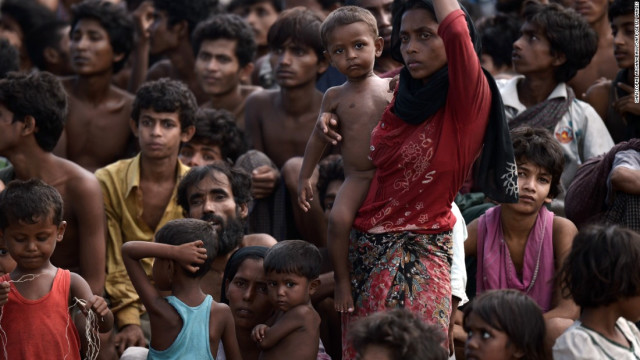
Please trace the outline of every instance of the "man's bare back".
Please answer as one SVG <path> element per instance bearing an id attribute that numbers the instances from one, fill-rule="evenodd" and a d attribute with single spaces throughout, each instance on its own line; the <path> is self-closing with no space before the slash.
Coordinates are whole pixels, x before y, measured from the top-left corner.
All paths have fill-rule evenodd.
<path id="1" fill-rule="evenodd" d="M 114 86 L 110 87 L 109 92 L 103 101 L 99 103 L 91 103 L 87 98 L 86 94 L 81 94 L 74 85 L 76 78 L 69 78 L 62 81 L 68 94 L 69 112 L 64 132 L 53 152 L 76 163 L 92 172 L 118 160 L 128 157 L 128 151 L 134 138 L 130 126 L 131 109 L 133 100 L 132 95 Z"/>

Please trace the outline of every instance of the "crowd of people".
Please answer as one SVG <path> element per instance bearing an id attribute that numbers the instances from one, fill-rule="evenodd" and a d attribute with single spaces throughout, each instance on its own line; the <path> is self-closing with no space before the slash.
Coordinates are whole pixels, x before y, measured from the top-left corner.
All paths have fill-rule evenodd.
<path id="1" fill-rule="evenodd" d="M 320 359 L 640 359 L 640 108 L 635 95 L 634 0 L 468 0 L 118 0 L 0 0 L 0 359 Z"/>

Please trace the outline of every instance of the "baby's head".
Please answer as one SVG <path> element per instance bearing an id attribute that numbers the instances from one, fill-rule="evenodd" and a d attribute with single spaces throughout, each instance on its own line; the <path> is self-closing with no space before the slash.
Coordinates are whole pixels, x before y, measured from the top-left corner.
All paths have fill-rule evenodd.
<path id="1" fill-rule="evenodd" d="M 185 274 L 190 277 L 197 278 L 203 277 L 209 270 L 218 250 L 218 239 L 216 231 L 212 224 L 202 220 L 186 218 L 182 219 L 171 220 L 160 229 L 155 235 L 155 242 L 177 246 L 192 242 L 199 240 L 203 241 L 203 247 L 206 251 L 207 257 L 203 264 L 198 264 L 199 269 L 195 272 L 183 270 Z M 162 259 L 156 259 L 156 262 Z"/>
<path id="2" fill-rule="evenodd" d="M 314 293 L 319 283 L 320 268 L 322 260 L 320 252 L 316 246 L 305 241 L 299 240 L 285 240 L 279 242 L 268 250 L 265 256 L 264 265 L 270 301 L 281 310 L 286 311 L 293 307 L 309 303 L 310 295 Z"/>
<path id="3" fill-rule="evenodd" d="M 548 198 L 554 198 L 563 190 L 560 181 L 565 162 L 563 151 L 557 140 L 546 129 L 540 128 L 522 127 L 511 130 L 511 137 L 513 145 L 515 158 L 519 168 L 524 164 L 529 164 L 535 166 L 549 177 L 549 187 Z"/>
<path id="4" fill-rule="evenodd" d="M 448 358 L 446 350 L 442 346 L 445 339 L 440 330 L 433 325 L 428 325 L 408 310 L 404 309 L 394 309 L 389 311 L 375 313 L 355 323 L 349 330 L 349 336 L 359 359 L 410 360 L 444 360 Z"/>
<path id="5" fill-rule="evenodd" d="M 625 301 L 640 297 L 640 235 L 634 231 L 615 225 L 606 226 L 596 225 L 581 229 L 574 239 L 571 250 L 564 262 L 558 275 L 562 289 L 562 295 L 566 297 L 571 296 L 575 303 L 582 308 L 593 308 L 605 306 L 621 301 Z M 637 299 L 635 299 L 636 304 L 634 313 L 622 314 L 627 319 L 635 322 L 639 320 L 640 313 Z"/>
<path id="6" fill-rule="evenodd" d="M 480 295 L 465 307 L 464 311 L 463 326 L 468 335 L 465 347 L 465 353 L 468 358 L 472 357 L 478 359 L 518 358 L 529 359 L 547 359 L 544 343 L 546 330 L 542 310 L 530 297 L 519 291 L 511 289 L 491 290 Z"/>
<path id="7" fill-rule="evenodd" d="M 381 55 L 383 47 L 383 39 L 379 36 L 375 17 L 366 9 L 356 6 L 343 6 L 331 12 L 323 22 L 320 31 L 326 58 L 342 73 L 350 77 L 356 77 L 364 71 L 371 72 L 376 59 Z"/>

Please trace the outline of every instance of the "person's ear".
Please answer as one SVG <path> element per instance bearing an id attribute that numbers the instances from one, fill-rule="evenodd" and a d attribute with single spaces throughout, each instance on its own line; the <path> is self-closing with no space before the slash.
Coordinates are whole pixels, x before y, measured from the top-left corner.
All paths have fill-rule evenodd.
<path id="1" fill-rule="evenodd" d="M 309 294 L 312 295 L 316 292 L 319 287 L 321 283 L 321 281 L 319 278 L 315 278 L 317 279 L 312 280 L 309 285 Z"/>
<path id="2" fill-rule="evenodd" d="M 134 119 L 130 118 L 130 125 L 129 123 L 132 132 L 137 139 L 139 136 L 139 130 L 137 122 Z"/>
<path id="3" fill-rule="evenodd" d="M 549 204 L 551 203 L 553 199 L 552 197 L 548 195 L 546 198 L 545 196 L 544 203 Z"/>
<path id="4" fill-rule="evenodd" d="M 567 61 L 566 56 L 564 53 L 557 52 L 555 55 L 553 55 L 552 65 L 555 67 L 559 67 L 565 63 Z"/>
<path id="5" fill-rule="evenodd" d="M 250 62 L 243 67 L 239 69 L 239 75 L 240 83 L 245 84 L 250 84 L 251 82 L 251 76 L 255 68 L 254 62 Z"/>
<path id="6" fill-rule="evenodd" d="M 35 119 L 32 115 L 28 115 L 24 117 L 23 123 L 23 127 L 21 133 L 21 135 L 26 136 L 33 134 L 37 132 L 37 128 Z"/>
<path id="7" fill-rule="evenodd" d="M 335 66 L 328 51 L 324 49 L 323 54 L 325 61 L 331 65 Z"/>
<path id="8" fill-rule="evenodd" d="M 384 39 L 381 37 L 377 37 L 374 41 L 375 51 L 375 55 L 376 57 L 380 57 L 382 53 L 384 46 Z"/>
<path id="9" fill-rule="evenodd" d="M 323 57 L 318 57 L 317 72 L 318 76 L 319 75 L 323 74 L 328 68 L 329 66 L 329 61 Z"/>
<path id="10" fill-rule="evenodd" d="M 524 357 L 525 354 L 524 351 L 523 351 L 519 349 L 515 349 L 517 350 L 513 353 L 513 357 L 517 358 L 515 359 L 520 359 Z"/>
<path id="11" fill-rule="evenodd" d="M 63 221 L 58 225 L 56 237 L 56 242 L 58 242 L 62 241 L 67 225 L 67 221 Z"/>
<path id="12" fill-rule="evenodd" d="M 118 54 L 114 54 L 112 62 L 115 63 L 116 63 L 124 59 L 125 58 L 125 54 L 124 53 L 120 53 Z"/>
<path id="13" fill-rule="evenodd" d="M 182 130 L 181 135 L 181 141 L 184 143 L 190 141 L 193 136 L 195 132 L 195 126 L 193 125 L 191 125 Z"/>
<path id="14" fill-rule="evenodd" d="M 47 63 L 58 64 L 60 60 L 60 55 L 58 51 L 52 47 L 45 47 L 42 54 Z"/>
<path id="15" fill-rule="evenodd" d="M 173 31 L 178 34 L 180 38 L 189 38 L 188 28 L 188 24 L 186 20 L 182 20 L 172 26 L 172 31 Z"/>
<path id="16" fill-rule="evenodd" d="M 246 219 L 248 215 L 249 210 L 248 208 L 248 204 L 246 203 L 240 203 L 242 204 L 238 204 L 238 215 L 239 215 L 241 219 Z"/>

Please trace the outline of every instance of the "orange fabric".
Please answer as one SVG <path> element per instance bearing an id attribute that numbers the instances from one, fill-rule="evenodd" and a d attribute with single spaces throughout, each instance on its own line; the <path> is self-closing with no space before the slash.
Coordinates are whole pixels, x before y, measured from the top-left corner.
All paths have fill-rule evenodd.
<path id="1" fill-rule="evenodd" d="M 7 344 L 2 344 L 8 355 L 8 359 L 55 359 L 80 360 L 80 346 L 78 333 L 69 313 L 70 274 L 68 270 L 58 269 L 50 293 L 37 300 L 30 300 L 23 297 L 12 282 L 8 301 L 2 308 L 2 318 L 0 325 L 6 334 Z M 9 273 L 0 278 L 2 282 L 10 280 Z M 0 350 L 0 359 L 4 359 L 4 352 Z"/>

